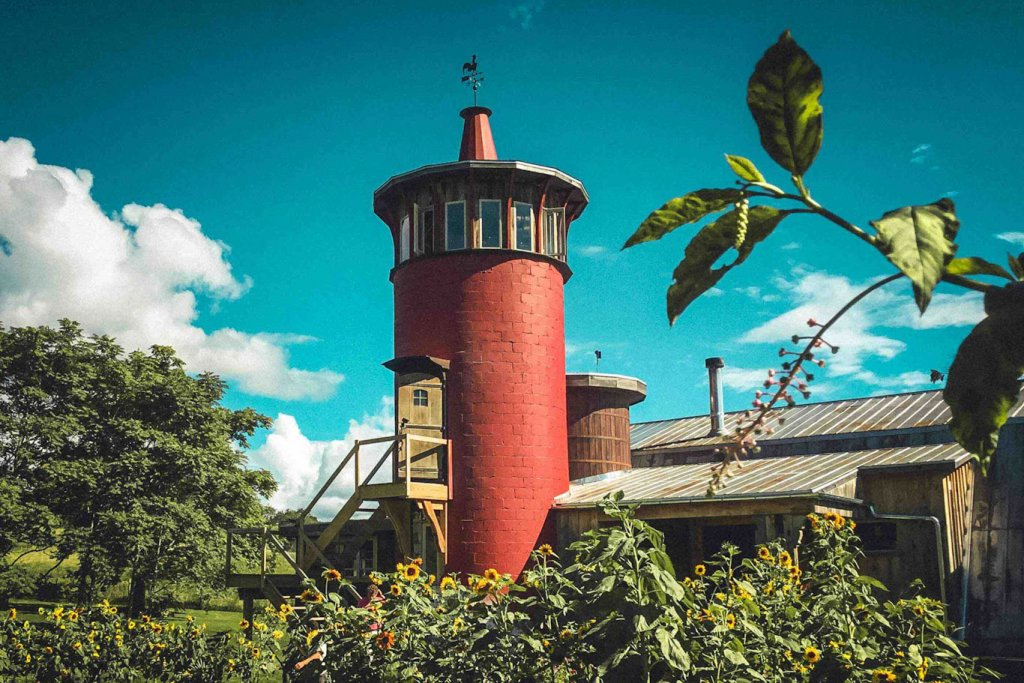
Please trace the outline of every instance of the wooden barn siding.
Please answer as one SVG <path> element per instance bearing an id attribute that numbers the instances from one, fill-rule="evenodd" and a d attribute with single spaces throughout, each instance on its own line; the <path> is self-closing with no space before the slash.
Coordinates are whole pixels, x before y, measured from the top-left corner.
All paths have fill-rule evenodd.
<path id="1" fill-rule="evenodd" d="M 967 613 L 967 638 L 977 653 L 1020 656 L 1024 651 L 1024 423 L 1007 424 L 1002 430 L 997 455 L 986 477 L 979 476 L 974 490 L 974 509 L 969 562 L 969 597 Z"/>

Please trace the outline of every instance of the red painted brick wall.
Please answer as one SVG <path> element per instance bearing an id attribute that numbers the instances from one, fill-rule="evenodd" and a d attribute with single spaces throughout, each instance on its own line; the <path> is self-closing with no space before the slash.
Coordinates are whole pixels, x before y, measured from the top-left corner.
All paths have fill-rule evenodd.
<path id="1" fill-rule="evenodd" d="M 393 275 L 395 299 L 395 356 L 429 355 L 450 359 L 448 422 L 453 445 L 454 498 L 449 515 L 449 570 L 480 573 L 489 566 L 517 576 L 538 544 L 555 540 L 550 510 L 553 497 L 568 490 L 563 281 L 559 268 L 547 259 L 502 251 L 475 250 L 413 260 L 396 269 Z"/>

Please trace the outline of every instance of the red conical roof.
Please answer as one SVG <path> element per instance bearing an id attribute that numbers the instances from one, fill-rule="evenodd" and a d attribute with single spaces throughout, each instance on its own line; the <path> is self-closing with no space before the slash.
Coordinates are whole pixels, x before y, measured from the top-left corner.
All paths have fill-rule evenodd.
<path id="1" fill-rule="evenodd" d="M 474 106 L 462 110 L 459 115 L 465 120 L 460 151 L 459 160 L 497 160 L 497 154 L 489 122 L 489 117 L 493 112 L 486 107 Z"/>

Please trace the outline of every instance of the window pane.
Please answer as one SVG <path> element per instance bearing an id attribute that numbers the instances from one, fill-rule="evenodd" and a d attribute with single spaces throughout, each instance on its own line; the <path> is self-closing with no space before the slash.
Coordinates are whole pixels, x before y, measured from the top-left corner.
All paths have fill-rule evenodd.
<path id="1" fill-rule="evenodd" d="M 564 258 L 563 241 L 563 211 L 560 209 L 544 209 L 543 236 L 543 252 L 548 255 L 558 258 Z"/>
<path id="2" fill-rule="evenodd" d="M 503 247 L 502 202 L 493 200 L 481 200 L 480 204 L 482 243 L 482 247 L 497 248 Z"/>
<path id="3" fill-rule="evenodd" d="M 409 258 L 410 250 L 410 231 L 409 218 L 408 216 L 404 216 L 401 221 L 400 234 L 400 262 L 403 262 Z"/>
<path id="4" fill-rule="evenodd" d="M 465 248 L 465 204 L 462 202 L 447 204 L 446 221 L 446 250 L 457 250 Z"/>
<path id="5" fill-rule="evenodd" d="M 533 251 L 533 221 L 532 206 L 528 203 L 517 202 L 514 206 L 515 212 L 515 248 L 523 250 Z"/>
<path id="6" fill-rule="evenodd" d="M 423 254 L 433 251 L 433 209 L 422 209 L 419 218 L 417 225 L 415 248 L 416 254 Z"/>

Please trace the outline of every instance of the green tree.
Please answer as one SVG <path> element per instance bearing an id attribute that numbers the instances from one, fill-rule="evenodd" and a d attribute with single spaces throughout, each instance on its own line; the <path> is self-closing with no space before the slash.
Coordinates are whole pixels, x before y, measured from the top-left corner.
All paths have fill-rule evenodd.
<path id="1" fill-rule="evenodd" d="M 271 422 L 251 409 L 231 410 L 219 404 L 227 385 L 214 374 L 189 375 L 172 349 L 162 346 L 127 354 L 108 336 L 85 337 L 77 324 L 63 320 L 58 328 L 0 328 L 0 492 L 8 493 L 0 510 L 0 551 L 27 545 L 33 548 L 53 547 L 57 563 L 77 555 L 76 600 L 87 602 L 124 577 L 130 581 L 130 609 L 137 613 L 147 606 L 149 590 L 172 583 L 209 585 L 217 580 L 226 527 L 259 524 L 265 519 L 260 497 L 270 495 L 277 486 L 268 471 L 247 469 L 244 449 L 255 430 Z M 6 551 L 0 572 L 10 569 Z"/>

